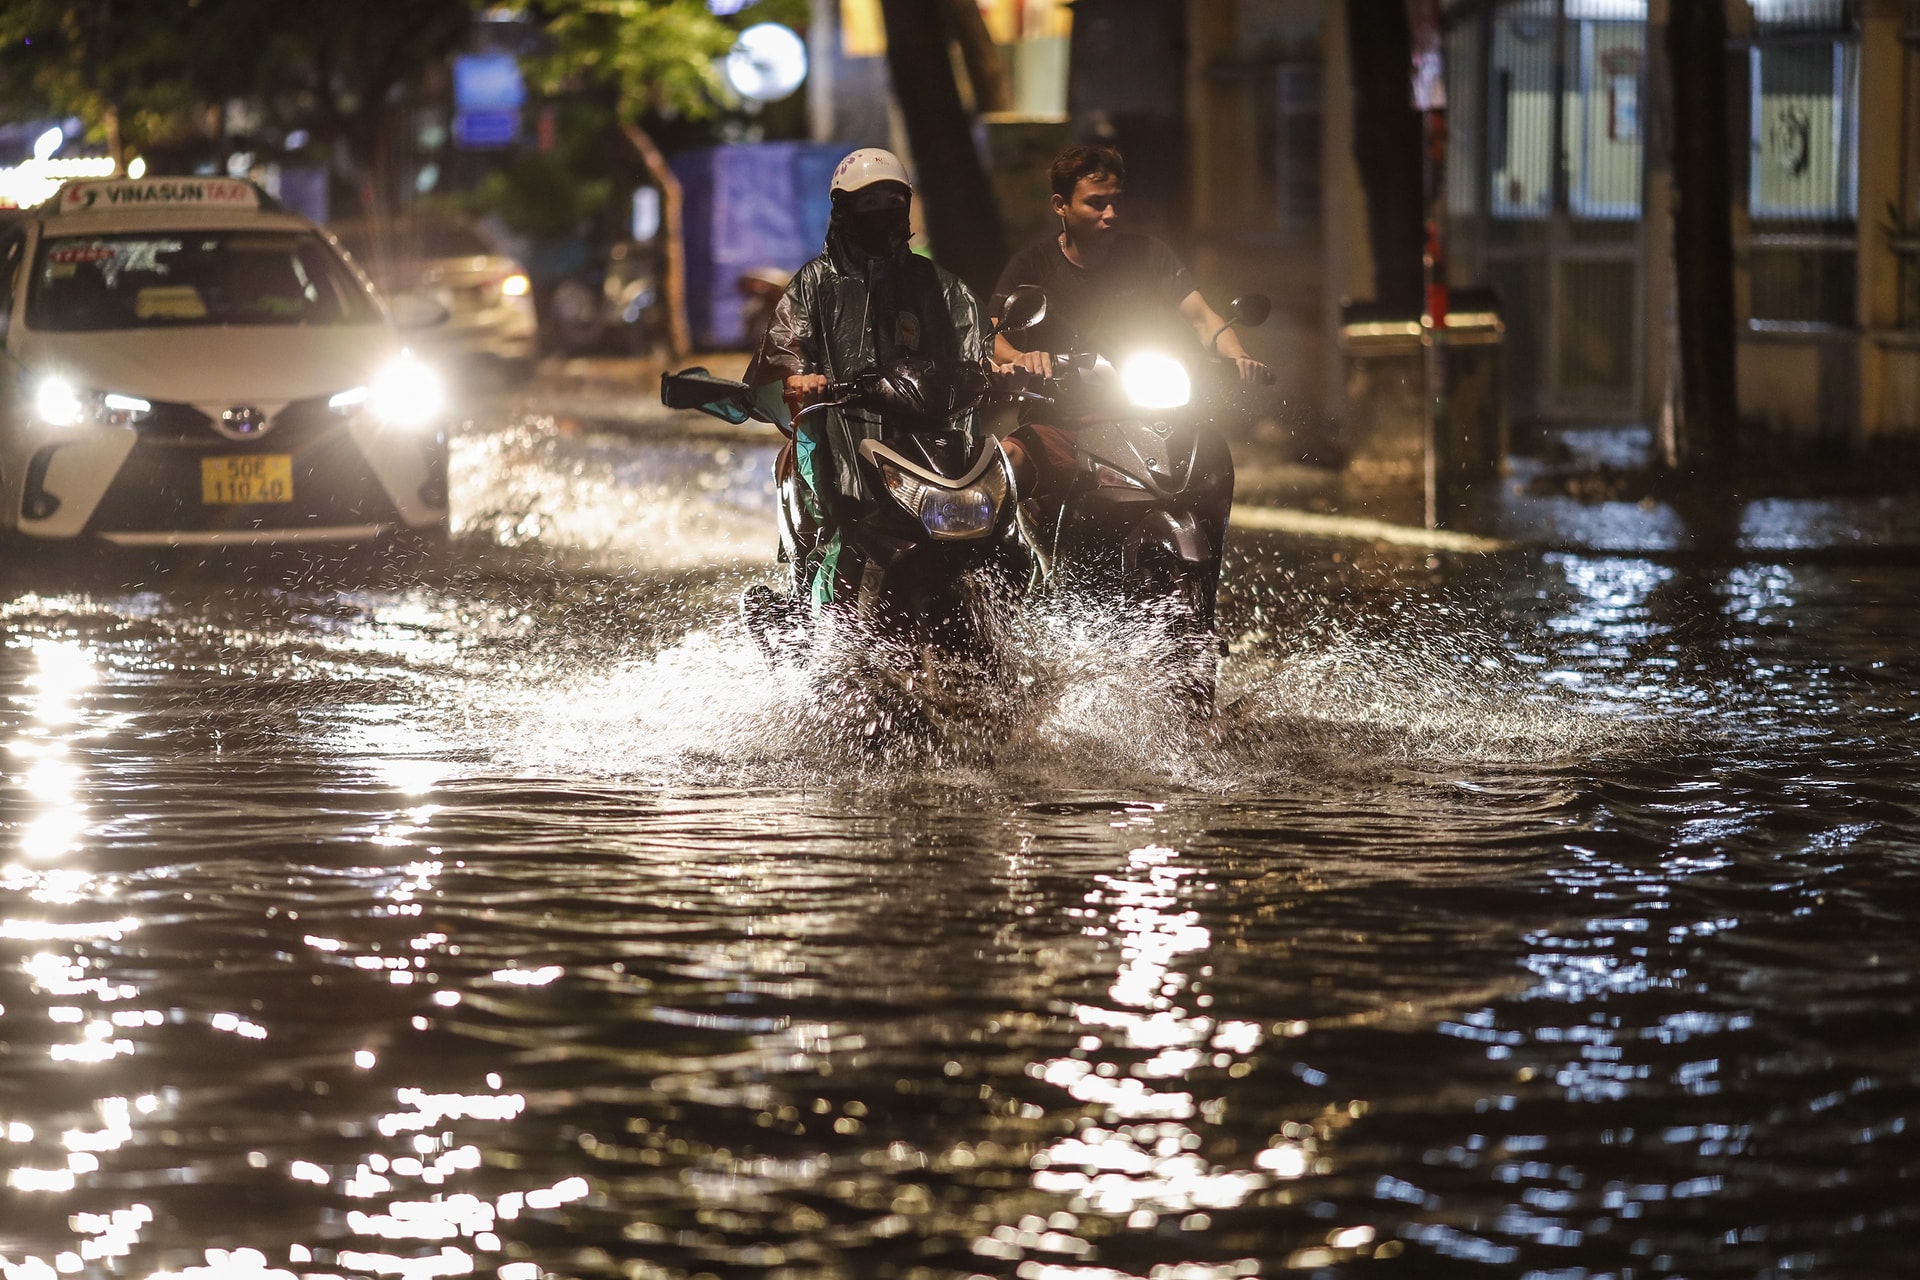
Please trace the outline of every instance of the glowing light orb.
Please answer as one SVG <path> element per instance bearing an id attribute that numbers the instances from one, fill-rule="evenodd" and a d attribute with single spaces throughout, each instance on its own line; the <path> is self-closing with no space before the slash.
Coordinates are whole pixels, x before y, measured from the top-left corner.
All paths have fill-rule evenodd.
<path id="1" fill-rule="evenodd" d="M 745 98 L 757 101 L 773 101 L 784 98 L 797 89 L 806 76 L 808 65 L 805 44 L 792 29 L 777 23 L 762 23 L 743 30 L 725 61 L 725 76 L 730 86 Z"/>

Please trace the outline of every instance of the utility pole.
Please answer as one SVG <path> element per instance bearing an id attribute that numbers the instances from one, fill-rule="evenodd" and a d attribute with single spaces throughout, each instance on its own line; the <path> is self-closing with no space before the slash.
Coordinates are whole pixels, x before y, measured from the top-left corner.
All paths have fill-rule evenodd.
<path id="1" fill-rule="evenodd" d="M 1446 176 L 1448 133 L 1440 0 L 1406 0 L 1411 40 L 1411 95 L 1413 108 L 1421 113 L 1423 126 L 1422 187 L 1424 210 L 1422 336 L 1426 393 L 1425 522 L 1428 528 L 1440 528 L 1449 523 L 1453 502 L 1453 437 L 1449 391 L 1446 325 L 1449 305 L 1445 250 Z"/>
<path id="2" fill-rule="evenodd" d="M 1732 231 L 1728 212 L 1733 197 L 1732 164 L 1728 149 L 1728 28 L 1724 8 L 1717 2 L 1674 0 L 1668 11 L 1666 50 L 1671 111 L 1670 158 L 1674 192 L 1673 233 L 1678 321 L 1679 413 L 1666 448 L 1669 464 L 1685 468 L 1725 468 L 1737 455 L 1737 401 Z"/>

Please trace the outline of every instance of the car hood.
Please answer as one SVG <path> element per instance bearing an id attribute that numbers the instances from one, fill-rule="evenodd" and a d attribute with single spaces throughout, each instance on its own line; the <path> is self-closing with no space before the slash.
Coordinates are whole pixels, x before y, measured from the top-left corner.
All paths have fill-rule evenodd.
<path id="1" fill-rule="evenodd" d="M 513 259 L 498 255 L 471 255 L 437 258 L 419 258 L 397 255 L 387 259 L 356 257 L 356 261 L 382 289 L 390 292 L 431 287 L 436 284 L 457 285 L 494 281 L 511 274 L 524 273 L 524 268 Z"/>
<path id="2" fill-rule="evenodd" d="M 337 326 L 201 327 L 149 331 L 30 335 L 17 354 L 28 374 L 59 373 L 92 390 L 125 394 L 158 402 L 279 404 L 365 385 L 381 364 L 403 346 L 393 331 L 382 324 Z"/>

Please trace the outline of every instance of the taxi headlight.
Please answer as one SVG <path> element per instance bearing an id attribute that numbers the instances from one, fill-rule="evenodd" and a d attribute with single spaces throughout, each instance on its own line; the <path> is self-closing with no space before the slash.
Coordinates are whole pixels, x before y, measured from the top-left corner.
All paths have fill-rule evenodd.
<path id="1" fill-rule="evenodd" d="M 35 389 L 33 400 L 35 417 L 43 424 L 60 428 L 78 426 L 93 416 L 85 399 L 71 382 L 56 376 L 51 376 L 42 380 Z"/>
<path id="2" fill-rule="evenodd" d="M 1120 369 L 1122 387 L 1130 402 L 1137 407 L 1149 409 L 1174 409 L 1187 405 L 1191 397 L 1191 384 L 1187 370 L 1180 361 L 1164 354 L 1141 352 L 1126 358 Z"/>
<path id="3" fill-rule="evenodd" d="M 914 515 L 933 538 L 945 540 L 977 537 L 991 531 L 1000 506 L 1006 496 L 1006 476 L 1003 468 L 994 466 L 974 485 L 958 488 L 933 485 L 882 460 L 880 470 L 889 492 L 907 511 Z"/>
<path id="4" fill-rule="evenodd" d="M 365 405 L 370 395 L 370 387 L 360 386 L 336 394 L 329 399 L 328 406 L 333 412 L 350 415 Z"/>
<path id="5" fill-rule="evenodd" d="M 141 421 L 151 414 L 152 406 L 150 402 L 141 398 L 112 393 L 107 393 L 101 401 L 109 422 L 115 425 Z"/>
<path id="6" fill-rule="evenodd" d="M 410 355 L 402 355 L 385 366 L 366 390 L 365 403 L 378 421 L 389 426 L 413 429 L 427 426 L 439 416 L 445 405 L 445 397 L 439 379 L 432 369 Z M 337 408 L 352 407 L 339 403 L 356 393 L 348 392 L 333 398 L 330 404 Z"/>
<path id="7" fill-rule="evenodd" d="M 502 279 L 499 286 L 501 294 L 508 297 L 523 297 L 529 295 L 531 288 L 530 279 L 526 274 L 515 273 L 507 276 Z"/>
<path id="8" fill-rule="evenodd" d="M 65 429 L 91 424 L 125 426 L 144 420 L 152 411 L 151 403 L 141 398 L 120 394 L 83 391 L 66 378 L 54 374 L 43 379 L 33 389 L 33 417 L 46 426 Z"/>

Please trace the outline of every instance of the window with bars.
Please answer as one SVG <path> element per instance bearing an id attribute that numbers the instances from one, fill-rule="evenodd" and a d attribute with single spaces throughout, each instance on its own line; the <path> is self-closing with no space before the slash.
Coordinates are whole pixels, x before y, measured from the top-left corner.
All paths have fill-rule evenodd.
<path id="1" fill-rule="evenodd" d="M 1585 220 L 1631 220 L 1640 217 L 1643 158 L 1640 101 L 1645 59 L 1645 5 L 1628 0 L 1567 0 L 1563 7 L 1540 0 L 1514 0 L 1495 8 L 1487 49 L 1486 99 L 1490 186 L 1487 205 L 1497 219 L 1541 219 L 1559 209 Z"/>
<path id="2" fill-rule="evenodd" d="M 1746 186 L 1750 231 L 1747 252 L 1750 292 L 1749 317 L 1753 326 L 1851 326 L 1856 320 L 1859 44 L 1853 4 L 1846 0 L 1752 0 L 1756 34 L 1747 52 L 1743 105 L 1748 140 Z"/>

